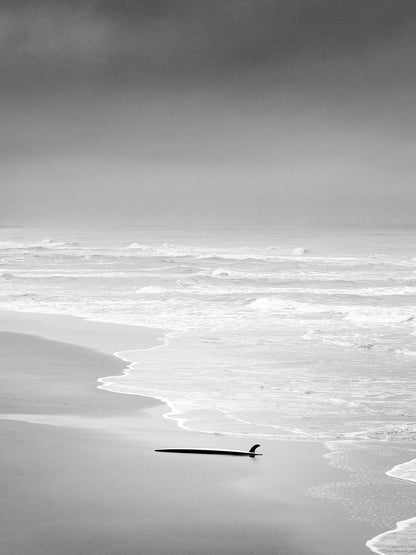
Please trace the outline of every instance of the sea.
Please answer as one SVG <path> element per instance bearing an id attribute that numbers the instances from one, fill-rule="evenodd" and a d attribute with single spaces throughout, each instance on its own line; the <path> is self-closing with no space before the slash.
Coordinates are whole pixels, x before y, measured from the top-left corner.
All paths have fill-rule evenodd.
<path id="1" fill-rule="evenodd" d="M 314 489 L 311 494 L 345 501 L 345 510 L 358 519 L 372 518 L 376 523 L 397 524 L 368 542 L 368 548 L 378 554 L 416 553 L 416 508 L 411 505 L 415 493 L 416 459 L 411 456 L 416 435 L 416 229 L 397 227 L 233 227 L 179 229 L 170 227 L 99 227 L 77 228 L 0 228 L 0 310 L 72 315 L 96 321 L 162 328 L 166 331 L 161 346 L 116 353 L 130 365 L 124 376 L 102 377 L 100 387 L 114 392 L 149 396 L 164 400 L 170 409 L 166 416 L 183 428 L 212 433 L 302 441 L 322 441 L 328 446 L 328 463 L 350 470 L 357 478 L 354 496 L 339 484 Z M 379 485 L 389 492 L 385 502 L 373 493 Z M 390 468 L 383 468 L 391 461 L 396 463 Z M 360 494 L 360 511 L 355 507 Z"/>

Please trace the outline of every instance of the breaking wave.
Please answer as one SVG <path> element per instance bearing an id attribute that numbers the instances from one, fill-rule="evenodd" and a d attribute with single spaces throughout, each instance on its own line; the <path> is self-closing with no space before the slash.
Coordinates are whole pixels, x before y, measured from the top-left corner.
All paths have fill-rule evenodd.
<path id="1" fill-rule="evenodd" d="M 144 286 L 137 290 L 136 289 L 136 294 L 159 294 L 164 293 L 166 292 L 166 288 L 155 286 Z"/>

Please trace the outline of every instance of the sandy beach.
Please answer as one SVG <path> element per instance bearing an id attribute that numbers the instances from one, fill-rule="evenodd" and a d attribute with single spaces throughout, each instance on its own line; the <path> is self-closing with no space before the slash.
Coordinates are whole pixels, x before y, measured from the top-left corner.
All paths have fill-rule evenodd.
<path id="1" fill-rule="evenodd" d="M 25 321 L 25 314 L 8 320 L 13 332 L 1 331 L 1 430 L 3 450 L 1 464 L 3 511 L 1 519 L 1 555 L 32 555 L 172 553 L 210 553 L 349 554 L 368 553 L 364 542 L 376 532 L 369 527 L 346 521 L 330 503 L 304 496 L 306 486 L 340 479 L 343 473 L 330 468 L 321 457 L 325 449 L 319 444 L 270 441 L 261 441 L 264 456 L 254 460 L 229 457 L 165 454 L 153 452 L 155 448 L 170 446 L 209 446 L 247 448 L 253 439 L 194 433 L 181 430 L 171 421 L 161 418 L 167 407 L 150 398 L 110 393 L 97 389 L 97 377 L 123 372 L 123 361 L 95 350 L 15 331 L 19 320 Z M 53 329 L 52 319 L 62 339 L 69 323 L 68 340 L 75 341 L 71 329 L 77 326 L 78 319 L 36 315 L 28 319 L 22 329 Z M 80 322 L 80 327 L 91 326 L 104 343 L 125 331 L 123 327 Z M 158 331 L 135 328 L 135 348 L 149 346 L 157 342 Z M 0 322 L 3 330 L 7 328 L 7 313 Z"/>

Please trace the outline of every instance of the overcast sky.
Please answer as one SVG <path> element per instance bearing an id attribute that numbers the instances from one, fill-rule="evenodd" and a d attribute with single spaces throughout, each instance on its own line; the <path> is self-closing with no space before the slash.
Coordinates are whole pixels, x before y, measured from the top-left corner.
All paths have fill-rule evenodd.
<path id="1" fill-rule="evenodd" d="M 278 224 L 282 222 L 412 223 L 416 211 L 416 2 L 412 0 L 89 0 L 73 1 L 0 0 L 0 108 L 1 112 L 0 223 L 80 223 L 84 222 L 146 224 L 180 222 Z"/>

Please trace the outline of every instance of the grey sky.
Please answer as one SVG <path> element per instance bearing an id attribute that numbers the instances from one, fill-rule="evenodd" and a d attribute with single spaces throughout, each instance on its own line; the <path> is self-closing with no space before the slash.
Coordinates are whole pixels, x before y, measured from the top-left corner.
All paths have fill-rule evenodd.
<path id="1" fill-rule="evenodd" d="M 278 223 L 282 221 L 412 222 L 416 206 L 415 172 L 416 2 L 398 0 L 277 0 L 223 1 L 181 0 L 44 2 L 0 0 L 1 144 L 0 222 L 17 223 L 98 221 L 141 223 L 180 221 Z"/>

